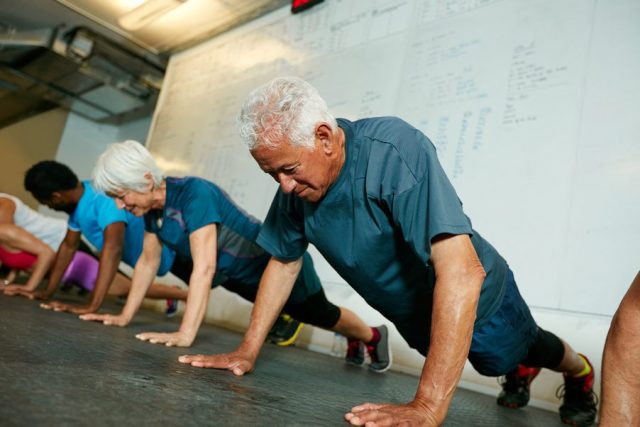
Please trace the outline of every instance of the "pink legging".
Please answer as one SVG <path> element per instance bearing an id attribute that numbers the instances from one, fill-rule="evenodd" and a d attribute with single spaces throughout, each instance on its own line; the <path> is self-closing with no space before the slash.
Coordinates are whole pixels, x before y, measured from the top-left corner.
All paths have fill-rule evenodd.
<path id="1" fill-rule="evenodd" d="M 14 252 L 8 250 L 1 246 L 0 247 L 0 263 L 12 269 L 23 270 L 27 270 L 31 268 L 37 261 L 37 257 L 30 253 L 22 251 Z"/>
<path id="2" fill-rule="evenodd" d="M 73 283 L 91 292 L 94 288 L 98 273 L 99 263 L 96 259 L 84 252 L 77 251 L 65 272 L 62 279 L 62 283 Z M 0 262 L 10 268 L 21 270 L 28 270 L 36 264 L 37 257 L 30 253 L 22 251 L 16 252 L 10 252 L 0 246 Z"/>

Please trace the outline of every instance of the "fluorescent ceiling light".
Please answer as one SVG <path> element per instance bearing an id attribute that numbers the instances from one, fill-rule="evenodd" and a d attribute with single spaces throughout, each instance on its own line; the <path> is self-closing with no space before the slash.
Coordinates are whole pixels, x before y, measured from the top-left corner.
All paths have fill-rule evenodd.
<path id="1" fill-rule="evenodd" d="M 123 16 L 118 21 L 119 25 L 126 30 L 133 31 L 137 30 L 143 27 L 179 6 L 188 0 L 147 0 L 147 1 L 129 12 Z"/>

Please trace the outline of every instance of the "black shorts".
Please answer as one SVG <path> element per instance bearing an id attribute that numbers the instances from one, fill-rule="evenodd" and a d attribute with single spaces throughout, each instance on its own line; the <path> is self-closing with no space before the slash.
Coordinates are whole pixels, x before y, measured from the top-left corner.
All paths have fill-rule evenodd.
<path id="1" fill-rule="evenodd" d="M 322 287 L 320 290 L 307 297 L 304 301 L 294 304 L 286 303 L 283 311 L 298 321 L 324 328 L 332 328 L 338 321 L 341 314 L 340 308 L 328 301 Z M 255 302 L 258 289 L 258 284 L 249 284 L 231 279 L 228 279 L 220 284 L 226 289 L 239 295 L 248 301 Z M 191 260 L 177 256 L 171 269 L 172 273 L 188 284 L 193 267 Z"/>
<path id="2" fill-rule="evenodd" d="M 311 295 L 303 301 L 298 303 L 286 303 L 282 311 L 288 314 L 295 319 L 301 322 L 327 329 L 333 327 L 339 320 L 341 313 L 340 308 L 328 301 L 322 288 L 319 291 Z M 233 280 L 228 280 L 220 285 L 241 296 L 245 299 L 251 302 L 255 302 L 258 288 L 258 285 L 247 284 Z"/>

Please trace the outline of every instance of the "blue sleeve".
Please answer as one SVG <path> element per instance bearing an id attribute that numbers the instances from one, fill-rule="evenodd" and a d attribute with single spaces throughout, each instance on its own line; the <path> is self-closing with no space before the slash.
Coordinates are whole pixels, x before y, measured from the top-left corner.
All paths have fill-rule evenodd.
<path id="1" fill-rule="evenodd" d="M 205 181 L 194 179 L 188 183 L 183 192 L 180 202 L 181 206 L 178 208 L 181 210 L 186 227 L 187 232 L 190 234 L 199 229 L 210 224 L 216 223 L 220 223 L 221 217 L 218 206 L 218 201 L 222 196 L 219 190 Z"/>
<path id="2" fill-rule="evenodd" d="M 429 139 L 418 130 L 409 127 L 402 132 L 403 141 L 394 146 L 392 151 L 384 153 L 385 159 L 380 166 L 384 170 L 380 187 L 383 193 L 382 197 L 390 212 L 395 225 L 401 229 L 403 238 L 424 261 L 428 261 L 431 253 L 431 242 L 437 236 L 443 234 L 473 234 L 470 221 L 463 211 L 462 204 L 438 160 L 435 148 Z"/>
<path id="3" fill-rule="evenodd" d="M 74 231 L 80 232 L 80 226 L 77 220 L 76 215 L 76 209 L 70 216 L 69 214 L 68 223 L 68 228 Z"/>
<path id="4" fill-rule="evenodd" d="M 127 212 L 118 208 L 114 200 L 105 195 L 100 195 L 95 202 L 94 207 L 97 221 L 101 229 L 106 229 L 106 227 L 116 222 L 123 222 L 128 225 Z"/>
<path id="5" fill-rule="evenodd" d="M 276 258 L 284 260 L 294 260 L 302 257 L 308 246 L 308 241 L 304 232 L 303 209 L 302 201 L 291 194 L 285 194 L 279 189 L 278 189 L 256 241 L 259 245 Z"/>

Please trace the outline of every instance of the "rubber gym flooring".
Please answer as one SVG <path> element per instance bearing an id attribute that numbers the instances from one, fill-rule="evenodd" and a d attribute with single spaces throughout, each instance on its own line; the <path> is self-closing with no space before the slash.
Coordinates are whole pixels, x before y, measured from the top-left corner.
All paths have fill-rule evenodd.
<path id="1" fill-rule="evenodd" d="M 79 320 L 73 315 L 43 310 L 34 302 L 18 297 L 0 296 L 0 426 L 72 425 L 111 426 L 175 425 L 254 426 L 344 426 L 343 414 L 354 405 L 366 402 L 404 402 L 412 399 L 418 381 L 416 377 L 390 372 L 383 374 L 370 373 L 366 369 L 347 365 L 337 358 L 293 347 L 284 348 L 266 344 L 254 372 L 241 378 L 224 371 L 194 368 L 176 362 L 180 354 L 225 352 L 233 350 L 242 338 L 238 333 L 204 324 L 193 347 L 189 349 L 171 348 L 146 343 L 133 338 L 137 332 L 176 330 L 180 319 L 167 319 L 160 313 L 143 309 L 128 328 L 109 327 Z M 496 406 L 494 397 L 457 389 L 444 426 L 562 426 L 556 413 L 528 407 L 520 410 L 511 410 Z M 115 312 L 122 308 L 113 301 L 106 301 L 103 311 Z"/>

